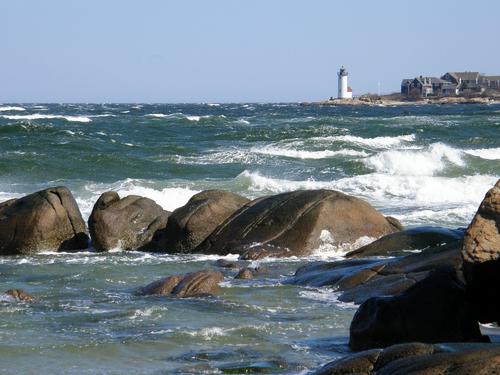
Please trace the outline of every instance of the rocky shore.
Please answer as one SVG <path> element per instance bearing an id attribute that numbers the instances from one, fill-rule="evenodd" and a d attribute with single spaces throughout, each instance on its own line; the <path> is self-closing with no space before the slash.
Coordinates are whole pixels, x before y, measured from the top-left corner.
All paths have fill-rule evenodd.
<path id="1" fill-rule="evenodd" d="M 452 97 L 430 98 L 422 98 L 414 100 L 398 98 L 400 99 L 379 97 L 381 98 L 359 97 L 361 98 L 347 99 L 333 99 L 317 102 L 308 102 L 302 103 L 303 105 L 330 106 L 398 106 L 429 105 L 439 105 L 462 104 L 481 104 L 485 105 L 500 104 L 500 98 L 496 97 Z"/>
<path id="2" fill-rule="evenodd" d="M 246 261 L 269 257 L 307 256 L 324 243 L 339 247 L 365 237 L 377 240 L 348 253 L 340 261 L 310 263 L 300 268 L 285 283 L 301 286 L 330 286 L 339 293 L 339 300 L 360 305 L 350 325 L 349 347 L 355 353 L 316 369 L 316 374 L 487 374 L 500 372 L 500 348 L 481 332 L 479 323 L 497 324 L 500 320 L 500 306 L 496 297 L 500 278 L 500 180 L 488 191 L 468 229 L 427 227 L 404 229 L 396 219 L 384 216 L 365 201 L 333 190 L 302 190 L 249 200 L 232 193 L 218 190 L 204 191 L 192 197 L 188 203 L 172 212 L 165 211 L 152 200 L 138 196 L 119 197 L 116 192 L 106 192 L 98 199 L 87 224 L 83 219 L 75 199 L 66 187 L 55 187 L 0 203 L 0 256 L 32 254 L 52 250 L 68 252 L 92 248 L 99 253 L 116 249 L 171 253 L 196 253 L 217 255 L 238 254 L 240 261 L 218 260 L 212 268 L 184 274 L 167 275 L 135 290 L 135 296 L 169 298 L 204 297 L 217 295 L 224 276 L 217 268 L 235 269 L 236 279 L 250 279 L 266 273 L 265 267 L 250 267 Z M 3 294 L 11 303 L 34 303 L 38 299 L 21 290 L 11 289 Z"/>

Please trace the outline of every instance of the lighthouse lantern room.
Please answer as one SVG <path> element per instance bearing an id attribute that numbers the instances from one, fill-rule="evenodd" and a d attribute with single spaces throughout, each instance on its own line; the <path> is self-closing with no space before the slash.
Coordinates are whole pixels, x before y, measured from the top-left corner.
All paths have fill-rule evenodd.
<path id="1" fill-rule="evenodd" d="M 353 95 L 352 94 L 352 90 L 348 85 L 348 73 L 346 69 L 342 66 L 339 71 L 338 74 L 338 98 L 341 99 L 352 99 Z"/>

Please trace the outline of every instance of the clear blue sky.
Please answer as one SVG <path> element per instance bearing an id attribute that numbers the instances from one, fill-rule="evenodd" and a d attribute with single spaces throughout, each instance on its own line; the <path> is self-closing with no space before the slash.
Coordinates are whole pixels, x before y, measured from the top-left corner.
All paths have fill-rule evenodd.
<path id="1" fill-rule="evenodd" d="M 372 1 L 296 0 L 135 0 L 0 0 L 0 102 L 231 102 L 254 101 L 302 101 L 323 99 L 336 94 L 336 72 L 342 63 L 347 67 L 354 93 L 376 92 L 380 80 L 382 92 L 399 91 L 400 79 L 420 75 L 440 75 L 447 71 L 471 70 L 500 75 L 500 0 Z"/>

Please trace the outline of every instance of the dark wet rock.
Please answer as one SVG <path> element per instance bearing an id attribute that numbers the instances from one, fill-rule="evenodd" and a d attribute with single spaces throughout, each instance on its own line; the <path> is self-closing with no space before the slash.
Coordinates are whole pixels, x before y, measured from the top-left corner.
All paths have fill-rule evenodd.
<path id="1" fill-rule="evenodd" d="M 161 245 L 162 249 L 170 253 L 184 253 L 191 252 L 230 216 L 244 205 L 250 200 L 230 192 L 219 190 L 207 190 L 193 196 L 186 205 L 175 210 L 169 218 L 168 224 L 165 231 L 162 235 L 163 239 Z"/>
<path id="2" fill-rule="evenodd" d="M 381 349 L 374 349 L 369 351 L 365 351 L 360 353 L 351 355 L 327 364 L 313 373 L 316 375 L 332 375 L 355 374 L 367 374 L 371 373 L 379 356 L 382 351 Z"/>
<path id="3" fill-rule="evenodd" d="M 257 267 L 246 267 L 240 270 L 236 276 L 235 275 L 235 279 L 252 279 L 255 277 L 265 274 L 269 272 L 266 266 L 259 266 Z"/>
<path id="4" fill-rule="evenodd" d="M 488 191 L 466 232 L 462 252 L 464 264 L 464 275 L 466 279 L 468 292 L 479 319 L 482 323 L 491 322 L 500 322 L 500 301 L 498 297 L 498 287 L 500 283 L 500 179 L 493 188 Z"/>
<path id="5" fill-rule="evenodd" d="M 243 363 L 239 362 L 231 364 L 227 364 L 220 366 L 218 366 L 218 370 L 223 374 L 246 374 L 273 373 L 282 372 L 290 367 L 288 365 L 284 360 L 272 360 L 264 361 Z"/>
<path id="6" fill-rule="evenodd" d="M 254 273 L 252 269 L 248 268 L 242 268 L 235 277 L 235 279 L 253 279 L 254 277 Z"/>
<path id="7" fill-rule="evenodd" d="M 329 286 L 338 290 L 340 301 L 360 304 L 372 297 L 383 296 L 394 296 L 402 293 L 429 275 L 431 271 L 440 267 L 451 267 L 458 271 L 460 278 L 461 262 L 460 250 L 455 243 L 437 248 L 430 248 L 422 252 L 408 255 L 404 257 L 389 259 L 350 259 L 333 262 L 319 262 L 306 265 L 297 270 L 294 277 L 287 282 L 292 284 L 318 287 Z"/>
<path id="8" fill-rule="evenodd" d="M 69 190 L 65 187 L 54 187 L 17 199 L 12 199 L 0 204 L 0 255 L 30 254 L 48 250 L 70 251 L 88 248 L 88 237 L 85 224 L 75 200 Z"/>
<path id="9" fill-rule="evenodd" d="M 483 342 L 488 339 L 481 335 L 477 320 L 466 297 L 465 286 L 458 278 L 453 268 L 441 268 L 432 272 L 427 278 L 413 286 L 400 296 L 370 298 L 361 305 L 354 316 L 351 324 L 349 345 L 354 350 L 361 350 L 384 347 L 400 343 L 418 341 L 429 343 L 446 342 Z"/>
<path id="10" fill-rule="evenodd" d="M 477 375 L 496 374 L 500 373 L 500 347 L 492 344 L 441 344 L 435 345 L 419 343 L 396 344 L 385 349 L 374 349 L 350 355 L 327 364 L 311 374 L 318 375 L 405 375 L 409 374 L 416 375 Z"/>
<path id="11" fill-rule="evenodd" d="M 4 293 L 7 297 L 12 299 L 17 302 L 33 302 L 34 298 L 22 290 L 18 289 L 11 289 L 4 292 Z"/>
<path id="12" fill-rule="evenodd" d="M 255 254 L 261 250 L 276 256 L 307 255 L 324 243 L 323 233 L 327 233 L 330 239 L 329 243 L 333 246 L 348 243 L 353 243 L 361 237 L 379 237 L 396 231 L 393 221 L 389 221 L 365 201 L 336 191 L 326 190 L 309 190 L 305 191 L 296 191 L 257 199 L 247 204 L 233 214 L 196 248 L 195 252 L 210 254 L 245 254 L 251 249 L 255 257 L 244 259 L 256 259 L 261 256 Z"/>
<path id="13" fill-rule="evenodd" d="M 215 295 L 220 291 L 219 283 L 223 280 L 223 276 L 220 272 L 208 270 L 203 270 L 183 275 L 175 275 L 158 280 L 138 290 L 137 295 L 147 295 L 168 296 L 181 298 L 194 297 L 199 297 L 211 295 Z"/>
<path id="14" fill-rule="evenodd" d="M 240 264 L 236 262 L 229 261 L 225 259 L 218 259 L 215 264 L 217 267 L 234 269 L 238 269 L 240 268 Z"/>
<path id="15" fill-rule="evenodd" d="M 165 228 L 169 216 L 169 212 L 164 210 L 151 199 L 133 195 L 122 198 L 115 192 L 110 191 L 102 194 L 94 206 L 93 210 L 89 219 L 89 228 L 91 235 L 94 248 L 99 251 L 106 251 L 117 248 L 125 250 L 157 250 L 157 244 L 154 243 L 154 237 L 157 232 Z"/>
<path id="16" fill-rule="evenodd" d="M 452 229 L 437 227 L 418 227 L 389 234 L 375 241 L 356 250 L 350 252 L 346 254 L 346 258 L 355 258 L 375 256 L 397 256 L 404 255 L 406 250 L 422 250 L 431 247 L 435 248 L 441 246 L 452 244 L 457 244 L 457 248 L 461 246 L 464 235 L 464 229 Z"/>

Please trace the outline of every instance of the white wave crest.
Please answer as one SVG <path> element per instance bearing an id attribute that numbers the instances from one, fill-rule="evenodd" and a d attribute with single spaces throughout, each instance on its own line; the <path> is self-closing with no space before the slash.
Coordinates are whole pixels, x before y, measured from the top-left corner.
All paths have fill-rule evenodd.
<path id="1" fill-rule="evenodd" d="M 428 224 L 456 223 L 462 225 L 469 223 L 485 193 L 494 185 L 499 177 L 490 175 L 463 176 L 459 177 L 392 175 L 381 173 L 374 173 L 343 178 L 335 181 L 318 181 L 311 179 L 296 181 L 267 177 L 255 172 L 244 171 L 237 178 L 242 185 L 256 196 L 279 193 L 301 189 L 328 189 L 337 190 L 366 200 L 385 213 L 403 219 L 405 224 Z M 424 217 L 429 209 L 443 214 Z M 401 215 L 402 210 L 407 213 Z"/>
<path id="2" fill-rule="evenodd" d="M 462 159 L 462 152 L 442 143 L 435 143 L 430 145 L 427 149 L 413 150 L 392 150 L 383 152 L 365 159 L 362 161 L 366 166 L 376 171 L 396 175 L 430 176 L 445 169 L 447 165 L 452 164 L 459 166 L 466 165 Z"/>
<path id="3" fill-rule="evenodd" d="M 72 116 L 56 115 L 34 114 L 29 115 L 2 115 L 1 117 L 12 120 L 27 120 L 54 119 L 63 119 L 70 122 L 76 122 L 87 123 L 93 121 L 89 117 L 81 116 Z"/>
<path id="4" fill-rule="evenodd" d="M 88 218 L 96 201 L 101 194 L 107 191 L 116 191 L 122 197 L 129 195 L 137 195 L 152 199 L 166 210 L 171 211 L 186 204 L 189 199 L 194 195 L 200 191 L 194 190 L 187 187 L 164 187 L 160 188 L 153 186 L 146 181 L 134 179 L 128 179 L 110 184 L 86 184 L 83 191 L 79 190 L 74 190 L 75 198 L 85 219 Z"/>
<path id="5" fill-rule="evenodd" d="M 178 119 L 186 119 L 193 122 L 198 122 L 203 119 L 207 119 L 215 117 L 222 118 L 226 118 L 226 116 L 222 115 L 215 116 L 213 115 L 205 115 L 201 116 L 193 115 L 188 115 L 181 113 L 164 114 L 158 113 L 151 113 L 144 116 L 149 117 L 157 118 Z"/>
<path id="6" fill-rule="evenodd" d="M 356 136 L 348 135 L 343 135 L 323 137 L 316 137 L 312 138 L 313 140 L 320 141 L 344 142 L 351 143 L 358 145 L 367 146 L 374 148 L 388 148 L 399 145 L 405 142 L 413 142 L 416 138 L 415 134 L 410 134 L 408 135 L 395 136 L 393 137 L 387 136 L 383 136 L 371 138 L 365 138 Z"/>
<path id="7" fill-rule="evenodd" d="M 369 155 L 366 152 L 353 150 L 349 149 L 335 150 L 309 151 L 289 149 L 277 147 L 270 146 L 266 146 L 261 148 L 252 148 L 251 151 L 255 153 L 276 156 L 282 156 L 291 158 L 306 159 L 322 159 L 340 156 L 344 156 L 365 157 Z"/>
<path id="8" fill-rule="evenodd" d="M 500 148 L 487 148 L 485 149 L 481 149 L 465 150 L 464 152 L 467 154 L 489 160 L 499 160 L 500 158 Z"/>
<path id="9" fill-rule="evenodd" d="M 25 111 L 26 109 L 22 107 L 14 106 L 2 106 L 4 107 L 0 107 L 0 112 L 7 111 Z"/>

